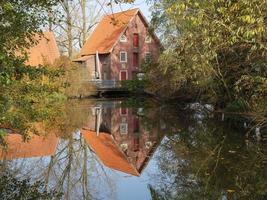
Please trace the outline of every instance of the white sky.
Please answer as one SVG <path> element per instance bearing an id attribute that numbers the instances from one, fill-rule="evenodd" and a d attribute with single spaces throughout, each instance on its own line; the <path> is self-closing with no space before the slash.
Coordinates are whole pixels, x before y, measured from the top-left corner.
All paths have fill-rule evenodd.
<path id="1" fill-rule="evenodd" d="M 151 6 L 146 3 L 146 0 L 136 0 L 134 4 L 127 4 L 117 5 L 113 7 L 113 12 L 118 12 L 129 9 L 138 8 L 139 8 L 147 19 L 149 21 L 150 21 L 151 15 L 149 9 L 150 7 Z M 110 9 L 107 9 L 107 12 L 110 12 Z"/>

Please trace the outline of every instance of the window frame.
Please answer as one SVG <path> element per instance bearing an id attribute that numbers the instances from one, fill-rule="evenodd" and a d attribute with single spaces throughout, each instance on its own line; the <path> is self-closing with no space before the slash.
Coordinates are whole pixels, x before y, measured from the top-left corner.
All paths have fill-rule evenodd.
<path id="1" fill-rule="evenodd" d="M 129 40 L 128 39 L 126 35 L 127 34 L 123 34 L 122 36 L 121 34 L 120 41 L 120 42 L 125 43 Z"/>
<path id="2" fill-rule="evenodd" d="M 145 43 L 152 43 L 152 37 L 150 35 L 146 35 L 145 39 Z"/>
<path id="3" fill-rule="evenodd" d="M 123 135 L 128 135 L 128 123 L 120 123 L 120 134 Z M 125 130 L 125 132 L 121 131 L 124 130 Z"/>
<path id="4" fill-rule="evenodd" d="M 120 51 L 120 63 L 127 63 L 128 61 L 128 56 L 127 51 Z M 125 55 L 125 60 L 126 61 L 122 60 L 122 56 L 123 52 Z"/>

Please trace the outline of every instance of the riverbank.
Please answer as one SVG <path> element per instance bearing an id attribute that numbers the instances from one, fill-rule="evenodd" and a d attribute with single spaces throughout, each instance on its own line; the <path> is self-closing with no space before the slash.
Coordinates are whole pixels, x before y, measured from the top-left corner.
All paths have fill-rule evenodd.
<path id="1" fill-rule="evenodd" d="M 93 99 L 99 101 L 106 101 L 113 100 L 122 101 L 126 99 L 132 99 L 130 104 L 135 104 L 142 99 L 143 100 L 147 98 L 153 100 L 156 104 L 163 105 L 171 105 L 175 106 L 179 110 L 201 110 L 216 115 L 218 119 L 224 121 L 228 121 L 234 127 L 240 128 L 245 130 L 245 135 L 248 137 L 255 135 L 255 130 L 258 128 L 264 135 L 267 124 L 267 120 L 266 116 L 253 112 L 238 112 L 228 111 L 227 109 L 223 109 L 215 106 L 209 103 L 201 102 L 196 102 L 189 98 L 163 98 L 148 92 L 141 93 L 127 92 L 120 93 L 114 92 L 108 92 L 101 96 L 91 96 L 86 98 Z"/>

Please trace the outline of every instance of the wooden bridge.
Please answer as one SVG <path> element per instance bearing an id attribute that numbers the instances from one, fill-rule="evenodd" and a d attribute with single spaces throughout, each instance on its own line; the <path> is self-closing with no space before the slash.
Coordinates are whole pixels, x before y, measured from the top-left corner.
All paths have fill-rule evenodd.
<path id="1" fill-rule="evenodd" d="M 101 92 L 112 91 L 127 91 L 127 89 L 123 87 L 122 88 L 121 81 L 113 80 L 108 80 L 94 79 L 89 81 L 91 85 L 97 86 L 96 87 L 97 91 Z"/>

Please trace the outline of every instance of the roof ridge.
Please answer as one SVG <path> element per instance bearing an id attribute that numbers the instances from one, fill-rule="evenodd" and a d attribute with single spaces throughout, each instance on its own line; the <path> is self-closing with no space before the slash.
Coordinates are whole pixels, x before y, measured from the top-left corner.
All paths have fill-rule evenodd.
<path id="1" fill-rule="evenodd" d="M 133 8 L 135 9 L 130 9 L 125 11 L 109 14 L 111 15 L 105 15 L 98 24 L 90 36 L 86 41 L 80 52 L 79 56 L 81 57 L 87 55 L 92 55 L 96 53 L 97 50 L 100 54 L 108 54 L 113 49 L 114 45 L 118 42 L 119 38 L 124 31 L 132 20 L 136 15 L 141 12 L 139 8 Z"/>
<path id="2" fill-rule="evenodd" d="M 123 10 L 125 11 L 116 12 L 109 14 L 103 16 L 105 17 L 109 17 L 110 16 L 122 14 L 136 10 L 136 11 L 140 11 L 140 9 L 138 8 L 131 8 L 133 9 Z"/>

